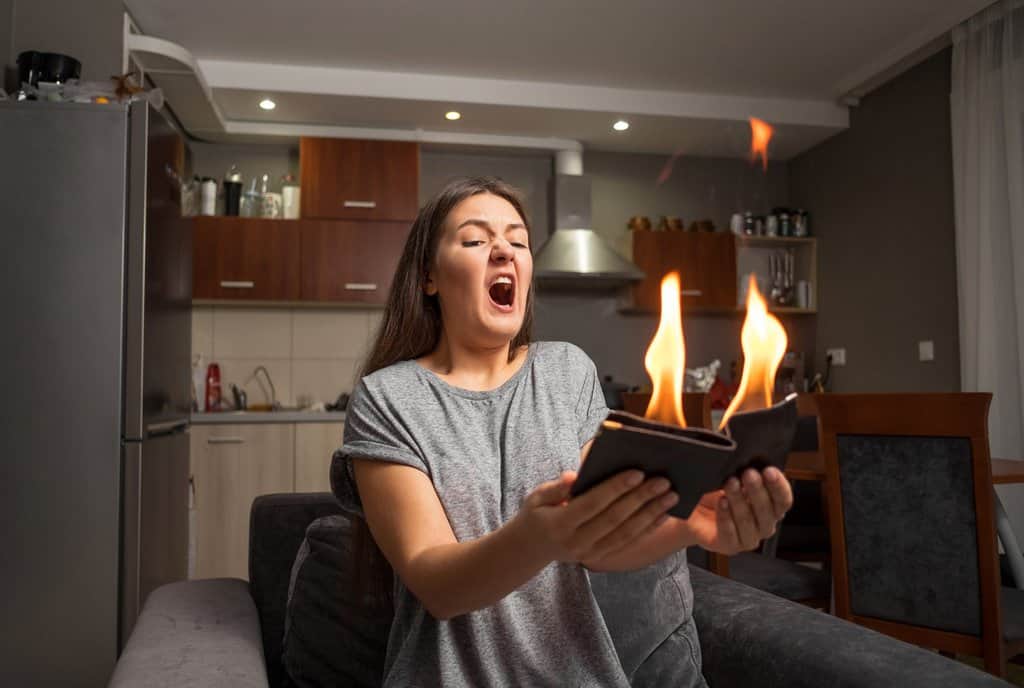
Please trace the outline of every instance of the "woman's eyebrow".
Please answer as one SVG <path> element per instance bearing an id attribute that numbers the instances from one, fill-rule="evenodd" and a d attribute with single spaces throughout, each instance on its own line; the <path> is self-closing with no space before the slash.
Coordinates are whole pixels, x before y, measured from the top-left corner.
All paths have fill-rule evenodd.
<path id="1" fill-rule="evenodd" d="M 477 218 L 471 218 L 462 222 L 456 229 L 456 232 L 466 226 L 477 226 L 483 229 L 493 232 L 490 224 L 486 220 Z M 505 231 L 507 231 L 518 229 L 526 229 L 525 225 L 521 223 L 513 223 L 506 226 Z"/>

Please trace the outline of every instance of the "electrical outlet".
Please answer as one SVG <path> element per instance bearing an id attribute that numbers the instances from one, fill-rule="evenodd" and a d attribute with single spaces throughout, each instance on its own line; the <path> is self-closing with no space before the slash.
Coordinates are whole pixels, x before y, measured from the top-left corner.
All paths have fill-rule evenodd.
<path id="1" fill-rule="evenodd" d="M 834 348 L 826 350 L 826 356 L 831 356 L 833 367 L 840 367 L 846 365 L 846 352 L 845 348 Z"/>
<path id="2" fill-rule="evenodd" d="M 929 340 L 929 341 L 918 341 L 919 353 L 919 360 L 925 362 L 934 361 L 934 342 Z"/>

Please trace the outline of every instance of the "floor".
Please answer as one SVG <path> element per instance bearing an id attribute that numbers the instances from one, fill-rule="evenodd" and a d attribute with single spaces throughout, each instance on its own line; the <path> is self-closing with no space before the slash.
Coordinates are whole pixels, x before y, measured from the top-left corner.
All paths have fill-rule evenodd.
<path id="1" fill-rule="evenodd" d="M 1004 678 L 1013 685 L 1024 687 L 1024 666 L 1012 663 L 1008 663 L 1007 674 Z M 957 660 L 984 671 L 984 664 L 981 658 L 962 655 L 958 655 Z"/>

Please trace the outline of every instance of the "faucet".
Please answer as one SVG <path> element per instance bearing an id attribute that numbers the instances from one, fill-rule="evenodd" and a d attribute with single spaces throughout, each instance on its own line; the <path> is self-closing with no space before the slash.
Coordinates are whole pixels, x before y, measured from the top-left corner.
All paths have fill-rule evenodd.
<path id="1" fill-rule="evenodd" d="M 259 383 L 265 395 L 266 395 L 266 390 L 258 376 L 259 373 L 262 372 L 270 389 L 269 399 L 271 407 L 274 410 L 280 408 L 280 406 L 276 399 L 276 392 L 269 373 L 263 365 L 260 365 L 255 368 L 247 381 L 254 379 Z"/>

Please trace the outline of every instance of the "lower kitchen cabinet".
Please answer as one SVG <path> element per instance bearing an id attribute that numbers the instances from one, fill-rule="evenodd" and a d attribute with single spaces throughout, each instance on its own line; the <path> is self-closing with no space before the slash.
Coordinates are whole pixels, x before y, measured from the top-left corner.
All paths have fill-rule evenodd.
<path id="1" fill-rule="evenodd" d="M 331 423 L 299 423 L 295 425 L 295 475 L 294 486 L 295 492 L 327 492 L 331 490 L 329 473 L 332 454 L 342 444 L 343 423 L 333 422 Z"/>
<path id="2" fill-rule="evenodd" d="M 190 536 L 193 553 L 191 572 L 192 578 L 234 577 L 248 580 L 249 515 L 253 500 L 259 495 L 294 491 L 294 424 L 267 423 L 263 424 L 238 424 L 194 425 L 191 429 L 191 460 L 194 510 Z"/>

